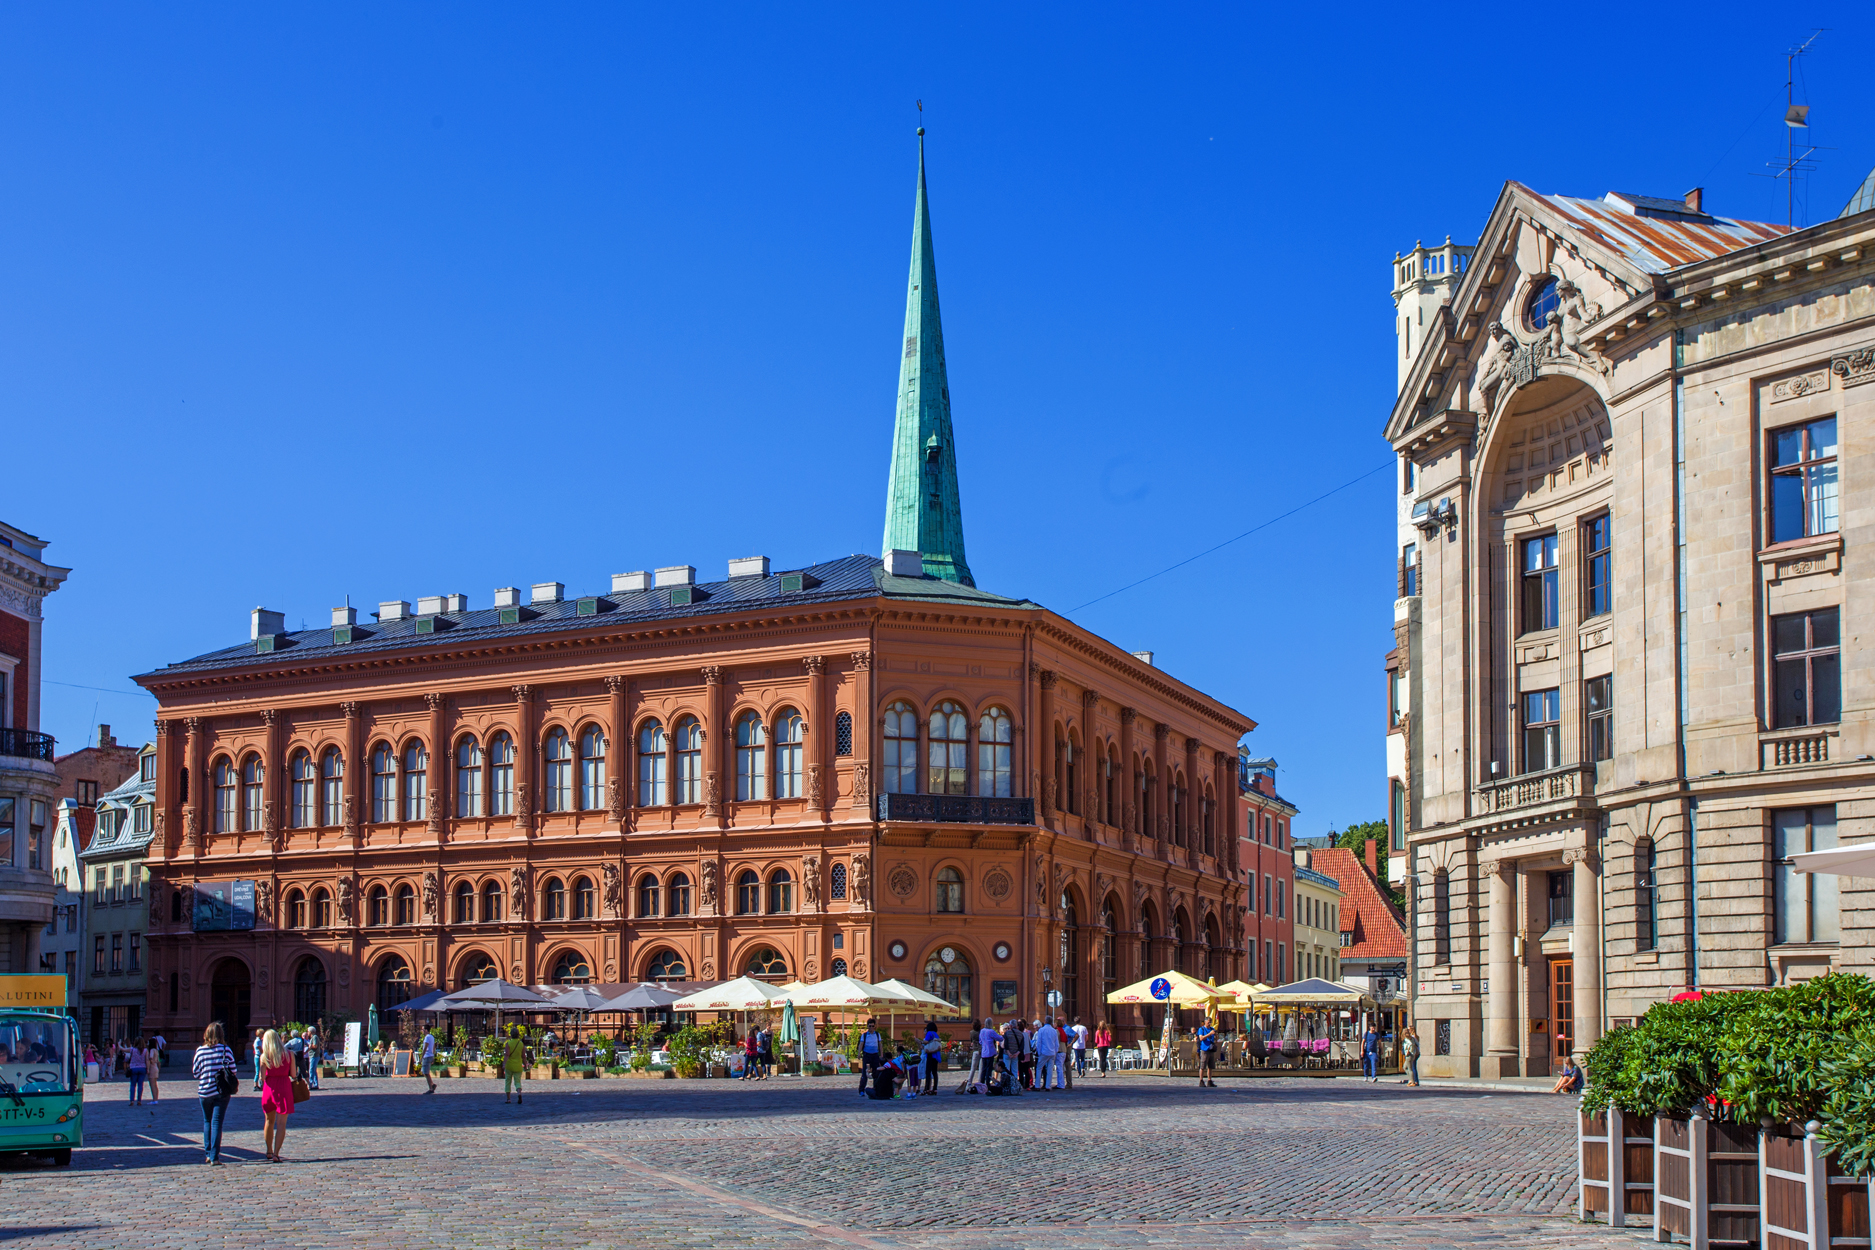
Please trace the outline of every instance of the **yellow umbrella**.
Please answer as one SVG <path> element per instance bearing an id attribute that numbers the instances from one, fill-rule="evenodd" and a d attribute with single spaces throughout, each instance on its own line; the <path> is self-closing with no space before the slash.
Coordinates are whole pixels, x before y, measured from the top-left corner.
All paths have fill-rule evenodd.
<path id="1" fill-rule="evenodd" d="M 1238 1005 L 1233 1009 L 1240 1010 L 1249 1010 L 1248 1004 L 1259 994 L 1268 992 L 1272 987 L 1262 983 L 1248 983 L 1242 980 L 1235 980 L 1218 987 L 1219 993 L 1232 996 L 1238 1000 Z"/>
<path id="2" fill-rule="evenodd" d="M 1107 995 L 1105 1001 L 1110 1004 L 1127 1004 L 1150 1005 L 1155 1003 L 1177 1006 L 1202 1006 L 1235 997 L 1231 993 L 1178 971 L 1169 971 L 1117 990 Z"/>

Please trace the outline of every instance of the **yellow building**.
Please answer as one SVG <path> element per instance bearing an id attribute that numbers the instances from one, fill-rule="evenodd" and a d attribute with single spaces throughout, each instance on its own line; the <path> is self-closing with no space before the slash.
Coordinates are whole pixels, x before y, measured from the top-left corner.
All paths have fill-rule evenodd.
<path id="1" fill-rule="evenodd" d="M 1340 973 L 1340 914 L 1343 896 L 1338 880 L 1308 867 L 1309 850 L 1296 850 L 1295 884 L 1294 939 L 1297 980 L 1313 976 L 1338 981 Z"/>

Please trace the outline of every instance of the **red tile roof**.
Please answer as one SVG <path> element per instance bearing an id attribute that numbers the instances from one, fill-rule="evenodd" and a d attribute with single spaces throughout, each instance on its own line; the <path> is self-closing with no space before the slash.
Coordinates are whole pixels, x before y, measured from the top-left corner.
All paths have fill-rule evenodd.
<path id="1" fill-rule="evenodd" d="M 1387 897 L 1384 888 L 1369 871 L 1356 853 L 1343 847 L 1311 851 L 1310 868 L 1337 879 L 1343 894 L 1340 915 L 1342 932 L 1351 933 L 1350 944 L 1342 947 L 1339 953 L 1341 959 L 1401 959 L 1407 956 L 1407 942 L 1403 919 Z"/>
<path id="2" fill-rule="evenodd" d="M 1657 273 L 1718 256 L 1773 239 L 1790 232 L 1787 226 L 1688 213 L 1681 219 L 1635 213 L 1626 207 L 1638 198 L 1616 193 L 1599 201 L 1539 193 L 1518 183 L 1527 193 L 1544 202 L 1575 229 L 1629 259 L 1644 272 Z"/>

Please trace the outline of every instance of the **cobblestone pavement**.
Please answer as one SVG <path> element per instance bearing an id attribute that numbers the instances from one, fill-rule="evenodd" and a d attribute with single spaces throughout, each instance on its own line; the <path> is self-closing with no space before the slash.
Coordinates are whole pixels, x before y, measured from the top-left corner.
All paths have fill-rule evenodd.
<path id="1" fill-rule="evenodd" d="M 1559 1098 L 1300 1079 L 1233 1081 L 1214 1091 L 1150 1076 L 1083 1080 L 1074 1091 L 996 1100 L 950 1095 L 882 1104 L 857 1098 L 849 1080 L 535 1082 L 522 1106 L 504 1105 L 494 1080 L 444 1080 L 430 1097 L 420 1080 L 333 1081 L 292 1117 L 283 1166 L 262 1163 L 259 1101 L 246 1086 L 230 1108 L 223 1169 L 202 1166 L 199 1106 L 187 1081 L 171 1079 L 163 1103 L 129 1107 L 123 1084 L 90 1087 L 86 1142 L 69 1169 L 12 1160 L 0 1162 L 0 1241 L 11 1247 L 225 1248 L 373 1243 L 395 1247 L 873 1247 L 889 1250 L 1270 1246 L 1317 1250 L 1437 1247 L 1633 1247 L 1634 1238 L 1573 1220 L 1571 1103 Z"/>

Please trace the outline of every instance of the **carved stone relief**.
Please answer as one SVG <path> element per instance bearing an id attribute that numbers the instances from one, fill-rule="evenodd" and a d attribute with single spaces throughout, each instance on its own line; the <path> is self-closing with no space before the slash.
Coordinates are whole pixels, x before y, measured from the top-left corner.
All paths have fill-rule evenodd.
<path id="1" fill-rule="evenodd" d="M 437 923 L 440 891 L 440 882 L 436 870 L 425 871 L 423 882 L 423 899 L 424 915 L 430 923 Z"/>
<path id="2" fill-rule="evenodd" d="M 1013 882 L 1008 872 L 1000 866 L 991 869 L 984 878 L 984 891 L 991 899 L 999 903 L 1007 899 L 1013 890 Z"/>
<path id="3" fill-rule="evenodd" d="M 603 890 L 603 902 L 607 916 L 616 918 L 622 914 L 621 873 L 617 864 L 608 862 L 602 865 Z"/>
<path id="4" fill-rule="evenodd" d="M 901 864 L 894 867 L 888 877 L 888 886 L 892 893 L 902 900 L 910 897 L 917 885 L 917 876 L 908 865 Z"/>
<path id="5" fill-rule="evenodd" d="M 870 909 L 871 893 L 870 855 L 864 852 L 853 855 L 851 888 L 854 908 L 862 911 Z"/>

